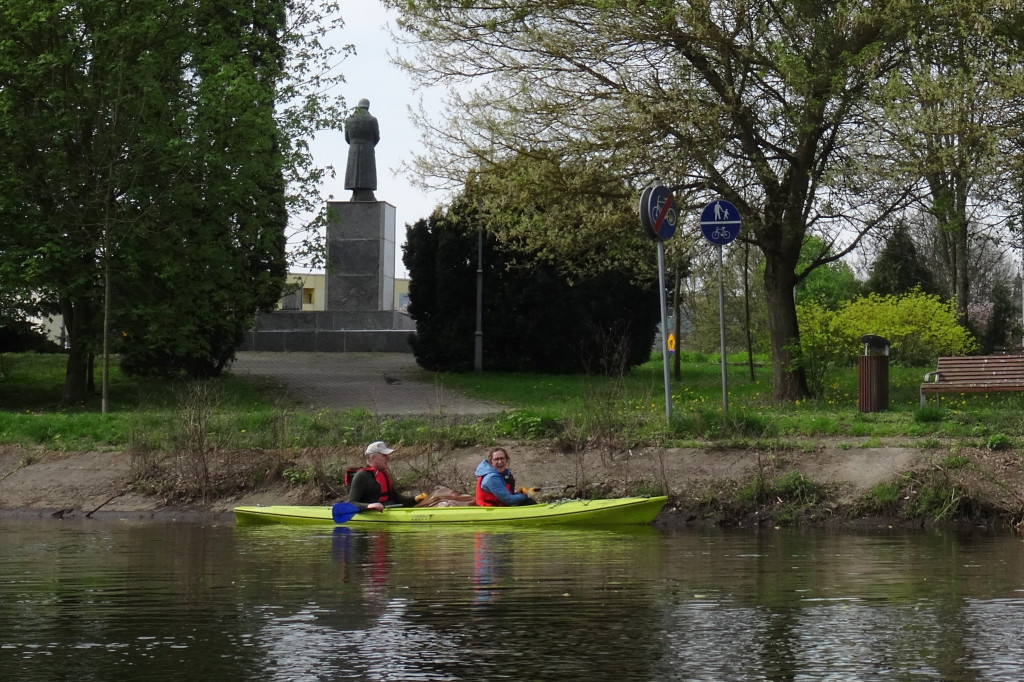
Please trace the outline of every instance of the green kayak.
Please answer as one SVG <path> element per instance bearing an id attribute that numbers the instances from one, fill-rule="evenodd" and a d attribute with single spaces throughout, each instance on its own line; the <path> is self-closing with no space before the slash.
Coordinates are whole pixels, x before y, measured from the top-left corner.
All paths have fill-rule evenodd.
<path id="1" fill-rule="evenodd" d="M 652 522 L 667 502 L 667 496 L 654 497 L 637 497 L 597 500 L 568 500 L 534 505 L 511 507 L 483 507 L 471 506 L 388 508 L 381 512 L 363 512 L 344 517 L 346 525 L 357 527 L 377 527 L 390 524 L 453 524 L 468 525 L 507 524 L 537 526 L 542 525 L 600 525 L 646 524 Z M 306 525 L 336 523 L 332 506 L 240 506 L 233 509 L 238 525 L 247 525 L 277 523 Z"/>

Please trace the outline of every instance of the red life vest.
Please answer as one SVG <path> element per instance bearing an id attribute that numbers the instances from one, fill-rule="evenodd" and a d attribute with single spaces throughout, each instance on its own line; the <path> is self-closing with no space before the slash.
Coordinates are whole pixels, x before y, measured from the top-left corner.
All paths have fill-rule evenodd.
<path id="1" fill-rule="evenodd" d="M 477 506 L 504 506 L 502 502 L 492 493 L 482 488 L 483 476 L 479 476 L 477 480 L 475 501 Z M 505 481 L 506 489 L 511 493 L 513 489 L 512 483 Z"/>
<path id="2" fill-rule="evenodd" d="M 391 480 L 387 472 L 382 470 L 378 470 L 372 467 L 365 467 L 354 471 L 368 471 L 373 473 L 376 481 L 380 488 L 379 503 L 384 504 L 390 500 L 392 488 Z M 346 474 L 346 483 L 348 483 L 351 477 Z"/>

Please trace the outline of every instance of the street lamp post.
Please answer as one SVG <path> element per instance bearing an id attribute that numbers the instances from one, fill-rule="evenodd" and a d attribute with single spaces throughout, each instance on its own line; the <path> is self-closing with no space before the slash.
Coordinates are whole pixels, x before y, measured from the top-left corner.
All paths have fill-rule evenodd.
<path id="1" fill-rule="evenodd" d="M 483 341 L 482 320 L 483 267 L 483 231 L 482 225 L 478 227 L 478 260 L 477 275 L 476 298 L 476 323 L 474 357 L 474 369 L 476 373 L 482 373 L 482 364 L 483 354 L 482 345 Z"/>

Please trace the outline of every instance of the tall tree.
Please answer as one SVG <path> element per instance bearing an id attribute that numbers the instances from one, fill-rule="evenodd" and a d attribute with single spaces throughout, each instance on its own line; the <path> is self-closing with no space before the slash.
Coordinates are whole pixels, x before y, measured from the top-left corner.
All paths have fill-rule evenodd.
<path id="1" fill-rule="evenodd" d="M 285 67 L 281 35 L 285 29 L 284 5 L 272 0 L 263 0 L 226 13 L 215 3 L 195 5 L 191 20 L 204 29 L 192 43 L 184 98 L 189 116 L 179 122 L 176 139 L 201 141 L 184 151 L 186 162 L 167 186 L 166 212 L 147 230 L 138 232 L 126 259 L 133 259 L 119 287 L 124 304 L 120 320 L 123 332 L 133 340 L 123 348 L 124 366 L 132 372 L 185 372 L 196 377 L 218 373 L 231 358 L 256 309 L 270 310 L 280 296 L 286 271 L 284 232 L 287 221 L 281 140 L 274 111 L 277 84 Z M 163 307 L 157 316 L 147 303 L 156 291 Z M 159 229 L 173 220 L 176 230 Z M 146 187 L 153 187 L 160 179 L 152 177 Z"/>
<path id="2" fill-rule="evenodd" d="M 917 288 L 926 293 L 935 293 L 932 274 L 920 256 L 916 245 L 910 235 L 907 226 L 903 223 L 899 223 L 888 236 L 882 249 L 870 267 L 870 272 L 865 287 L 870 293 L 875 293 L 883 296 L 903 294 Z"/>
<path id="3" fill-rule="evenodd" d="M 972 247 L 983 242 L 985 232 L 1001 232 L 1010 210 L 1006 203 L 1012 168 L 1018 162 L 1008 143 L 1020 130 L 1024 89 L 1024 52 L 1014 38 L 1024 14 L 1013 0 L 945 0 L 932 6 L 925 29 L 910 42 L 910 57 L 903 68 L 890 72 L 885 86 L 879 90 L 880 104 L 891 118 L 884 141 L 906 172 L 920 178 L 920 206 L 932 217 L 935 227 L 934 248 L 949 279 L 944 295 L 955 298 L 958 312 L 965 317 L 972 293 Z"/>
<path id="4" fill-rule="evenodd" d="M 116 206 L 115 181 L 110 174 L 127 172 L 131 161 L 124 156 L 137 123 L 122 104 L 147 101 L 142 87 L 156 75 L 152 71 L 130 70 L 140 51 L 162 43 L 128 45 L 122 41 L 128 34 L 116 2 L 69 4 L 39 0 L 4 4 L 2 33 L 9 38 L 0 44 L 1 144 L 5 150 L 0 209 L 11 236 L 2 263 L 7 274 L 20 270 L 25 285 L 58 303 L 68 332 L 69 353 L 63 398 L 71 403 L 83 399 L 88 385 L 88 358 L 96 352 L 99 338 L 98 313 L 102 309 L 101 262 L 110 253 L 112 210 Z M 167 21 L 138 22 L 138 37 L 153 33 L 152 24 Z M 143 13 L 151 18 L 156 8 L 150 4 Z M 120 55 L 114 45 L 125 47 Z"/>
<path id="5" fill-rule="evenodd" d="M 305 141 L 316 129 L 337 124 L 340 103 L 320 89 L 341 77 L 314 66 L 331 57 L 332 51 L 309 52 L 331 21 L 310 32 L 337 4 L 299 0 L 169 3 L 152 0 L 16 0 L 0 6 L 0 144 L 0 216 L 10 237 L 0 251 L 0 271 L 4 284 L 60 303 L 70 345 L 63 398 L 69 402 L 82 401 L 91 383 L 90 360 L 107 337 L 118 338 L 129 369 L 172 369 L 202 376 L 217 371 L 229 358 L 255 309 L 274 305 L 285 275 L 284 237 L 288 181 L 316 180 Z"/>
<path id="6" fill-rule="evenodd" d="M 916 29 L 928 3 L 915 1 L 849 2 L 833 0 L 780 3 L 739 0 L 594 1 L 590 0 L 452 3 L 444 0 L 384 0 L 401 14 L 400 24 L 421 52 L 407 66 L 427 82 L 476 83 L 476 91 L 452 89 L 452 102 L 441 124 L 423 120 L 435 148 L 421 160 L 420 170 L 455 182 L 512 154 L 551 153 L 581 167 L 601 167 L 637 190 L 657 175 L 689 202 L 721 195 L 741 208 L 747 239 L 763 251 L 776 400 L 792 400 L 808 395 L 804 372 L 792 362 L 799 335 L 792 289 L 814 268 L 843 256 L 882 217 L 902 202 L 901 192 L 874 192 L 860 169 L 873 117 L 868 94 L 878 78 L 901 64 L 909 29 Z M 798 271 L 801 248 L 808 232 L 819 233 L 829 251 Z M 536 197 L 549 196 L 546 186 L 534 184 Z"/>

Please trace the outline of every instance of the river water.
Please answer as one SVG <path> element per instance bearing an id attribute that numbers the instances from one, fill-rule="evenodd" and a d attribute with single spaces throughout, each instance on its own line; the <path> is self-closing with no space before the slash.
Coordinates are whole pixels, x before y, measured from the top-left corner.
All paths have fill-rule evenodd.
<path id="1" fill-rule="evenodd" d="M 1020 680 L 1024 675 L 1024 543 L 1016 534 L 879 531 L 769 530 L 753 531 L 689 530 L 665 533 L 647 527 L 622 530 L 454 530 L 418 527 L 404 531 L 356 531 L 341 527 L 254 527 L 185 523 L 1 519 L 0 524 L 0 680 L 537 680 Z"/>

